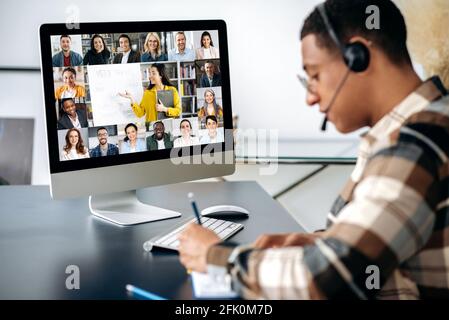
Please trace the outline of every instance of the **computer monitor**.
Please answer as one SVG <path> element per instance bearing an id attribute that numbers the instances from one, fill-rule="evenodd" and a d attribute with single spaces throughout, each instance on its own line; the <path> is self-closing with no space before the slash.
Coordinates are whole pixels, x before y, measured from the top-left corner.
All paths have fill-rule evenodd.
<path id="1" fill-rule="evenodd" d="M 52 198 L 56 199 L 73 196 L 89 195 L 89 206 L 93 214 L 117 224 L 127 225 L 181 216 L 178 212 L 143 204 L 136 198 L 136 189 L 140 188 L 232 174 L 235 170 L 229 69 L 226 24 L 221 20 L 198 21 L 119 22 L 109 23 L 45 24 L 40 27 L 41 65 L 42 73 Z"/>

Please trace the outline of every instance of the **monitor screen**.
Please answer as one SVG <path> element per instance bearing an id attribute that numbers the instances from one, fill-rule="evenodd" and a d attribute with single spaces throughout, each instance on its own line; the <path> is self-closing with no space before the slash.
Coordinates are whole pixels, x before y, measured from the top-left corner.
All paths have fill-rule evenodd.
<path id="1" fill-rule="evenodd" d="M 41 27 L 41 53 L 51 172 L 60 172 L 167 158 L 179 155 L 186 149 L 193 155 L 211 144 L 221 151 L 225 150 L 225 129 L 232 129 L 232 118 L 225 24 L 221 21 L 181 21 L 177 22 L 109 23 L 93 23 L 81 24 L 78 29 L 69 29 L 63 24 L 48 24 Z"/>

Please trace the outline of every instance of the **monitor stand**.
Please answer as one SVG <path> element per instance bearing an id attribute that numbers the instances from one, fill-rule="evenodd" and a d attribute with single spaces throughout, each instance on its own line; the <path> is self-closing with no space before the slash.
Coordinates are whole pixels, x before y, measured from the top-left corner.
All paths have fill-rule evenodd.
<path id="1" fill-rule="evenodd" d="M 136 190 L 130 190 L 132 191 L 127 191 L 102 195 L 89 196 L 89 207 L 92 214 L 99 217 L 120 225 L 131 225 L 166 219 L 182 216 L 181 213 L 174 211 L 158 207 L 145 204 L 139 201 L 136 194 Z"/>

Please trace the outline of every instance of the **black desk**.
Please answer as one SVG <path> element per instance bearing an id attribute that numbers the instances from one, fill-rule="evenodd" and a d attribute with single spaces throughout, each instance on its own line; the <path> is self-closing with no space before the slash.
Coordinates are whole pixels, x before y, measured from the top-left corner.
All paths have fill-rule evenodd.
<path id="1" fill-rule="evenodd" d="M 143 202 L 183 212 L 182 217 L 173 219 L 127 227 L 121 227 L 92 216 L 89 211 L 87 197 L 60 201 L 51 200 L 48 186 L 0 186 L 0 299 L 128 299 L 125 284 L 132 284 L 170 299 L 192 299 L 191 282 L 185 270 L 179 262 L 177 253 L 159 250 L 148 253 L 143 250 L 142 245 L 145 241 L 156 235 L 167 231 L 175 225 L 192 218 L 193 214 L 187 196 L 188 191 L 194 191 L 200 208 L 218 204 L 233 204 L 247 208 L 251 214 L 248 219 L 234 220 L 244 224 L 245 228 L 234 236 L 231 240 L 241 243 L 253 242 L 261 233 L 274 233 L 296 231 L 303 231 L 293 218 L 255 182 L 221 182 L 217 183 L 187 183 L 139 190 L 138 195 Z M 80 290 L 66 290 L 65 283 L 68 276 L 65 272 L 67 265 L 77 265 L 80 270 Z"/>

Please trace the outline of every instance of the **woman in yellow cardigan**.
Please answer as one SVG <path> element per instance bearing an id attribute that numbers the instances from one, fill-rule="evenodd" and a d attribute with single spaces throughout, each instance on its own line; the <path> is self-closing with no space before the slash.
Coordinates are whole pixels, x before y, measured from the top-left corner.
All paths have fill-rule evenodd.
<path id="1" fill-rule="evenodd" d="M 179 117 L 181 113 L 180 98 L 176 88 L 172 86 L 165 72 L 165 68 L 163 64 L 153 64 L 150 68 L 150 86 L 145 90 L 141 103 L 137 104 L 132 96 L 129 92 L 125 91 L 125 93 L 119 93 L 119 95 L 130 100 L 131 106 L 133 111 L 137 117 L 141 117 L 146 114 L 146 122 L 157 121 L 157 112 L 164 112 L 167 117 Z M 172 90 L 174 106 L 165 106 L 161 100 L 157 101 L 157 92 L 163 90 Z"/>
<path id="2" fill-rule="evenodd" d="M 86 93 L 84 87 L 75 83 L 76 73 L 75 69 L 71 67 L 66 67 L 62 73 L 62 77 L 64 85 L 59 87 L 55 91 L 55 99 L 59 100 L 67 98 L 85 97 Z"/>

